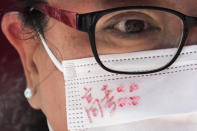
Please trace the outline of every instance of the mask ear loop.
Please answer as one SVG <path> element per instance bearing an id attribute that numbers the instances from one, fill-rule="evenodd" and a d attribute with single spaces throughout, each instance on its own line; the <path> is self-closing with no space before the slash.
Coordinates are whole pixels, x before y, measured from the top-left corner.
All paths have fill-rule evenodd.
<path id="1" fill-rule="evenodd" d="M 63 66 L 62 65 L 54 55 L 47 45 L 47 43 L 43 36 L 39 31 L 38 34 L 46 51 L 49 56 L 56 67 L 62 72 L 63 72 Z"/>
<path id="2" fill-rule="evenodd" d="M 39 36 L 46 51 L 49 56 L 56 67 L 62 72 L 63 72 L 63 66 L 62 65 L 54 55 L 51 50 L 50 50 L 46 41 L 43 35 L 41 34 L 43 33 L 40 33 L 39 29 L 36 28 L 35 24 L 36 26 L 35 21 L 33 21 L 33 22 L 35 29 L 37 29 L 37 32 Z M 34 10 L 33 6 L 32 9 L 31 7 L 29 11 L 32 12 Z"/>
<path id="3" fill-rule="evenodd" d="M 48 120 L 47 119 L 47 123 L 49 130 L 49 131 L 53 131 L 53 130 Z"/>

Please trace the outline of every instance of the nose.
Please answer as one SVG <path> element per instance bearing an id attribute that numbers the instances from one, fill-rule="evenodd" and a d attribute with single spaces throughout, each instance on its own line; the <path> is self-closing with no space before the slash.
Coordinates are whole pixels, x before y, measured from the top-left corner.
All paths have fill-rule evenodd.
<path id="1" fill-rule="evenodd" d="M 187 27 L 189 31 L 188 36 L 186 41 L 186 45 L 197 45 L 197 17 L 186 17 L 186 29 Z"/>
<path id="2" fill-rule="evenodd" d="M 197 45 L 197 26 L 195 27 L 190 28 L 187 39 L 186 40 L 186 45 Z"/>

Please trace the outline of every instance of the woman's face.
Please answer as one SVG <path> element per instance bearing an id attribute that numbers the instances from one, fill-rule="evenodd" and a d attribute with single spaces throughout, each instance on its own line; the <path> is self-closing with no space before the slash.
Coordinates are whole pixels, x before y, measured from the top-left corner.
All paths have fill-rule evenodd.
<path id="1" fill-rule="evenodd" d="M 61 131 L 67 129 L 66 120 L 66 108 L 65 89 L 65 85 L 63 75 L 54 65 L 42 45 L 39 39 L 35 39 L 22 41 L 13 40 L 10 35 L 14 35 L 6 32 L 12 32 L 8 25 L 4 30 L 4 32 L 13 45 L 16 47 L 22 59 L 27 80 L 27 87 L 31 88 L 34 92 L 33 97 L 29 101 L 32 107 L 37 109 L 41 109 L 44 113 L 49 121 L 52 127 L 56 131 Z M 175 0 L 48 0 L 49 4 L 55 7 L 71 11 L 80 13 L 84 13 L 107 9 L 110 8 L 126 6 L 144 5 L 153 6 L 159 6 L 173 9 L 188 15 L 197 17 L 197 0 L 183 0 L 179 1 Z M 49 22 L 46 28 L 45 37 L 48 43 L 49 48 L 51 49 L 59 61 L 73 59 L 88 57 L 93 56 L 90 46 L 88 34 L 80 32 L 65 25 L 49 17 Z M 197 29 L 193 28 L 190 32 L 189 36 L 187 40 L 188 43 L 197 43 L 197 36 L 196 38 Z M 9 20 L 11 24 L 6 24 L 15 28 L 19 28 L 17 25 L 13 26 L 13 20 Z"/>

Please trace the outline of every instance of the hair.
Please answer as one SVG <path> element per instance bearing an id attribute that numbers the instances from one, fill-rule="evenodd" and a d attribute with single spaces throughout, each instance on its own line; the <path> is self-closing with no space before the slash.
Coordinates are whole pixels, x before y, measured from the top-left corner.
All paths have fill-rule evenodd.
<path id="1" fill-rule="evenodd" d="M 24 26 L 28 26 L 29 27 L 35 31 L 37 32 L 38 31 L 42 33 L 43 33 L 45 28 L 47 25 L 47 21 L 46 16 L 42 13 L 36 10 L 31 10 L 32 7 L 37 4 L 42 3 L 47 3 L 47 1 L 45 0 L 16 0 L 19 5 L 20 8 L 22 8 L 21 15 L 21 17 L 24 23 Z"/>

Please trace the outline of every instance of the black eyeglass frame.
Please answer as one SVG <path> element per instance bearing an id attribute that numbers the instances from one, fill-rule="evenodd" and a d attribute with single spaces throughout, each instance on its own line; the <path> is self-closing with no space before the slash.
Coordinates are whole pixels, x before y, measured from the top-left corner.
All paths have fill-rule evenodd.
<path id="1" fill-rule="evenodd" d="M 49 16 L 54 18 L 75 29 L 88 33 L 90 42 L 90 45 L 94 56 L 97 62 L 101 67 L 107 71 L 118 74 L 131 74 L 135 75 L 140 74 L 146 74 L 155 73 L 163 70 L 167 68 L 173 64 L 176 60 L 180 54 L 183 48 L 187 38 L 189 31 L 189 29 L 195 26 L 197 26 L 197 17 L 188 16 L 184 14 L 174 10 L 166 8 L 161 7 L 147 6 L 131 6 L 125 7 L 113 8 L 105 10 L 87 13 L 83 14 L 79 14 L 74 12 L 67 11 L 48 6 L 45 4 L 40 4 L 34 8 Z M 96 48 L 95 35 L 95 28 L 97 23 L 101 17 L 110 13 L 118 11 L 127 10 L 131 10 L 134 9 L 140 9 L 145 10 L 143 9 L 151 10 L 155 10 L 167 12 L 173 14 L 177 16 L 182 20 L 183 24 L 183 35 L 179 46 L 177 51 L 175 55 L 169 63 L 160 68 L 154 70 L 138 72 L 129 72 L 113 70 L 107 67 L 102 63 L 100 59 Z M 60 13 L 58 17 L 53 14 L 57 13 L 55 14 Z M 43 10 L 43 5 L 45 6 Z"/>

